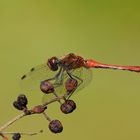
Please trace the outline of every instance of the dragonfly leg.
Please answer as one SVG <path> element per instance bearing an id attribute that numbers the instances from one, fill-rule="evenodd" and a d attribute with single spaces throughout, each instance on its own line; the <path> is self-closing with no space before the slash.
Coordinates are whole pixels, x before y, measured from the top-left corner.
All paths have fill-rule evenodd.
<path id="1" fill-rule="evenodd" d="M 72 91 L 69 93 L 69 92 L 64 95 L 65 99 L 67 96 L 67 100 L 71 97 L 74 92 L 83 82 L 84 81 L 80 78 L 76 76 L 71 74 L 67 71 L 68 76 L 72 79 L 75 79 L 81 81 L 79 82 L 78 83 L 78 84 L 76 88 Z"/>
<path id="2" fill-rule="evenodd" d="M 59 97 L 55 91 L 53 93 L 55 97 Z M 61 104 L 63 103 L 59 100 L 57 101 Z"/>
<path id="3" fill-rule="evenodd" d="M 67 71 L 68 76 L 72 79 L 75 79 L 80 81 L 79 85 L 80 84 L 84 83 L 82 82 L 84 81 L 80 78 L 72 74 L 71 74 Z"/>
<path id="4" fill-rule="evenodd" d="M 46 81 L 50 81 L 55 80 L 55 77 L 51 78 L 46 80 Z"/>
<path id="5" fill-rule="evenodd" d="M 46 79 L 46 81 L 50 81 L 55 80 L 60 77 L 61 78 L 62 77 L 63 69 L 62 67 L 61 67 L 58 73 L 53 77 L 52 78 Z M 57 82 L 56 84 L 58 84 Z M 55 83 L 54 82 L 54 84 L 55 84 Z"/>
<path id="6" fill-rule="evenodd" d="M 53 83 L 52 83 L 54 87 L 54 89 L 59 88 L 61 85 L 62 87 L 63 81 L 63 75 L 64 69 L 61 67 L 58 73 L 52 78 L 45 80 L 48 81 L 53 81 Z M 53 95 L 58 98 L 59 98 L 59 96 L 55 90 L 53 93 Z M 57 101 L 61 104 L 63 103 L 59 100 Z M 64 97 L 63 99 L 65 100 Z"/>
<path id="7" fill-rule="evenodd" d="M 52 83 L 52 84 L 54 88 L 55 89 L 61 85 L 57 83 Z M 59 97 L 56 92 L 55 90 L 50 94 L 53 94 L 54 97 L 59 98 Z M 53 80 L 55 80 L 55 76 L 54 78 L 47 79 L 48 83 L 49 82 Z M 61 106 L 62 102 L 60 100 L 60 98 L 58 101 L 60 104 Z"/>
<path id="8" fill-rule="evenodd" d="M 61 83 L 55 83 L 53 84 L 55 89 L 61 85 L 63 84 Z M 51 81 L 56 79 L 56 75 L 55 77 L 49 79 L 46 81 Z M 55 91 L 54 90 L 53 94 L 55 97 L 59 97 Z M 63 103 L 59 100 L 57 101 L 61 104 Z"/>

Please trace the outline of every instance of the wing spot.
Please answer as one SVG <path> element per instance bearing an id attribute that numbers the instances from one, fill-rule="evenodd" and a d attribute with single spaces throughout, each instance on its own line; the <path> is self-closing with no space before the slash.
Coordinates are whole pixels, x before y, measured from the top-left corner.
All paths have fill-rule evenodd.
<path id="1" fill-rule="evenodd" d="M 31 68 L 30 70 L 31 72 L 35 70 L 35 68 Z"/>
<path id="2" fill-rule="evenodd" d="M 21 80 L 25 79 L 26 77 L 26 75 L 23 75 L 21 78 Z"/>

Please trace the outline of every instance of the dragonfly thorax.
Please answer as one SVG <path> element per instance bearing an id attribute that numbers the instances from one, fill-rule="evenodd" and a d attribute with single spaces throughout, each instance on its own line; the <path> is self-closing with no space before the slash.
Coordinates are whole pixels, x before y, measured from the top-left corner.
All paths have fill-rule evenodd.
<path id="1" fill-rule="evenodd" d="M 83 58 L 72 53 L 71 53 L 67 55 L 61 59 L 61 63 L 62 67 L 66 68 L 68 70 L 79 68 L 83 66 L 84 66 L 84 59 Z"/>

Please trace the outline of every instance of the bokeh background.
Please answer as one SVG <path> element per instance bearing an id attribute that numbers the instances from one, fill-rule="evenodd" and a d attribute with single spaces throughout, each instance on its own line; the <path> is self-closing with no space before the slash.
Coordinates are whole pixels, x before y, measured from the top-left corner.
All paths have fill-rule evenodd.
<path id="1" fill-rule="evenodd" d="M 99 0 L 39 0 L 0 0 L 0 84 L 0 111 L 1 109 L 0 126 L 20 112 L 13 108 L 12 103 L 16 98 L 19 93 L 23 93 L 19 87 L 19 78 L 33 66 L 46 62 L 48 58 L 55 55 L 60 56 L 72 52 L 82 56 L 86 58 L 90 58 L 107 63 L 126 65 L 140 65 L 140 7 L 139 9 L 140 2 L 137 0 Z M 44 139 L 63 140 L 68 139 L 66 140 L 78 139 L 83 140 L 87 139 L 102 140 L 140 140 L 140 74 L 136 73 L 123 71 L 103 70 L 95 69 L 93 72 L 93 79 L 89 86 L 77 93 L 77 95 L 72 98 L 77 104 L 77 110 L 71 114 L 67 115 L 62 114 L 59 108 L 59 104 L 54 104 L 49 107 L 48 113 L 52 119 L 58 119 L 63 123 L 64 127 L 63 133 L 56 135 L 51 133 L 48 129 L 48 123 L 42 115 L 30 116 L 19 121 L 6 130 L 11 131 L 34 132 L 43 129 L 45 133 L 31 137 L 25 136 L 21 139 L 32 140 Z M 42 93 L 31 93 L 26 93 L 29 98 L 29 107 L 41 103 Z"/>

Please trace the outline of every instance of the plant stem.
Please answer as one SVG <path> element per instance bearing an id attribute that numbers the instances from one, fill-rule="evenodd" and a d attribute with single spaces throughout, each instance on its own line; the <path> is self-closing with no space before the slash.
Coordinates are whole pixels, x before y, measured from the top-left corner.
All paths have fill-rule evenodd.
<path id="1" fill-rule="evenodd" d="M 51 119 L 44 111 L 43 114 L 48 121 L 51 122 Z"/>
<path id="2" fill-rule="evenodd" d="M 27 113 L 26 115 L 23 111 L 22 113 L 18 115 L 4 124 L 4 125 L 0 127 L 0 133 L 2 133 L 2 131 L 17 121 L 25 116 L 27 116 Z M 54 102 L 59 101 L 61 100 L 59 99 L 64 99 L 64 96 L 60 96 L 62 97 L 57 97 L 53 99 L 48 102 L 44 103 L 43 106 L 46 106 Z M 48 114 L 43 113 L 47 120 L 50 121 L 52 120 L 46 115 Z M 36 113 L 31 113 L 33 114 L 29 114 L 32 115 Z M 29 109 L 29 111 L 30 111 L 30 110 Z"/>
<path id="3" fill-rule="evenodd" d="M 23 113 L 20 114 L 9 121 L 1 127 L 0 128 L 0 132 L 7 128 L 7 127 L 11 125 L 18 120 L 24 117 L 25 115 L 24 111 Z"/>
<path id="4" fill-rule="evenodd" d="M 29 133 L 21 132 L 2 132 L 2 134 L 11 134 L 20 133 L 22 135 L 30 135 L 28 136 L 36 135 L 43 132 L 43 130 L 38 131 L 40 132 Z"/>

